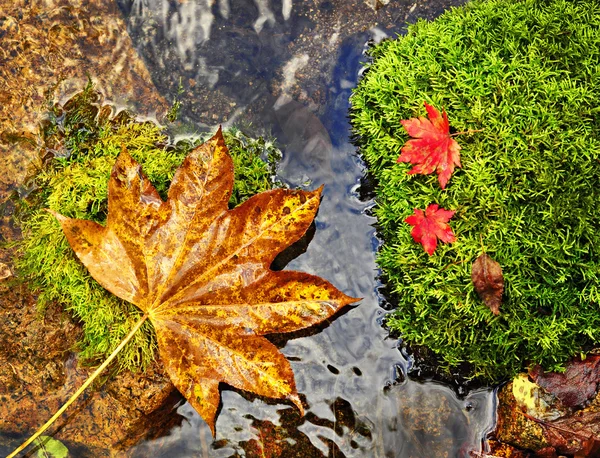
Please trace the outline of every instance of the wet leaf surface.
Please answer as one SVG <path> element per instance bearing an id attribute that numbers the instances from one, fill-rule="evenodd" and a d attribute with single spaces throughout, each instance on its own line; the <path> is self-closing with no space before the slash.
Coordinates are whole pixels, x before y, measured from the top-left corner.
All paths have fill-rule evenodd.
<path id="1" fill-rule="evenodd" d="M 436 108 L 424 102 L 429 118 L 421 117 L 400 121 L 407 132 L 413 139 L 408 140 L 402 150 L 397 162 L 408 162 L 416 165 L 407 173 L 412 174 L 429 174 L 436 171 L 441 188 L 444 189 L 452 174 L 455 166 L 461 167 L 460 160 L 460 146 L 449 134 L 449 122 L 445 110 L 441 114 Z"/>
<path id="2" fill-rule="evenodd" d="M 476 260 L 473 264 L 471 277 L 476 291 L 481 299 L 490 309 L 496 315 L 498 315 L 502 300 L 502 296 L 504 288 L 504 280 L 500 264 L 494 260 L 484 252 Z"/>
<path id="3" fill-rule="evenodd" d="M 227 206 L 233 183 L 233 165 L 220 131 L 214 137 L 191 152 L 174 176 L 165 203 L 142 173 L 141 168 L 125 150 L 117 159 L 109 182 L 108 215 L 106 228 L 92 221 L 72 219 L 56 214 L 69 242 L 79 258 L 98 282 L 114 294 L 134 304 L 147 314 L 156 330 L 160 354 L 171 380 L 215 432 L 215 420 L 220 401 L 219 382 L 267 397 L 290 400 L 302 411 L 291 366 L 277 348 L 263 336 L 267 334 L 296 331 L 327 319 L 342 307 L 357 300 L 343 294 L 324 279 L 302 272 L 286 271 L 274 272 L 269 268 L 276 255 L 303 235 L 313 220 L 319 207 L 321 189 L 310 192 L 279 189 L 258 194 L 232 210 Z"/>
<path id="4" fill-rule="evenodd" d="M 578 411 L 572 415 L 550 422 L 541 422 L 546 439 L 556 451 L 562 454 L 573 454 L 577 457 L 587 457 L 598 456 L 597 453 L 600 449 L 600 412 L 596 409 L 590 410 Z"/>
<path id="5" fill-rule="evenodd" d="M 527 374 L 522 373 L 513 379 L 512 384 L 512 393 L 517 405 L 521 411 L 532 417 L 546 421 L 555 420 L 564 416 L 570 412 L 556 397 L 535 383 L 530 380 Z"/>
<path id="6" fill-rule="evenodd" d="M 590 355 L 584 360 L 576 359 L 568 363 L 564 373 L 545 373 L 539 365 L 534 367 L 530 372 L 530 375 L 537 384 L 542 387 L 562 401 L 565 406 L 572 408 L 582 407 L 595 396 L 600 378 L 600 355 Z"/>

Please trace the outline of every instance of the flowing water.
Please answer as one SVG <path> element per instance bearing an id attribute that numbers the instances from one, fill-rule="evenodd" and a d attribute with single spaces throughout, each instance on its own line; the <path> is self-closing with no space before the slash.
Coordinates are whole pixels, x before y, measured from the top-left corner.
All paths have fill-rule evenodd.
<path id="1" fill-rule="evenodd" d="M 381 326 L 385 313 L 375 257 L 379 242 L 369 210 L 374 204 L 369 188 L 361 184 L 366 170 L 352 143 L 348 118 L 349 96 L 360 75 L 367 44 L 402 32 L 402 24 L 420 17 L 433 18 L 447 8 L 464 1 L 392 1 L 375 12 L 361 1 L 277 0 L 117 0 L 135 46 L 147 66 L 158 91 L 171 101 L 181 100 L 181 117 L 173 132 L 175 136 L 213 128 L 218 124 L 240 126 L 248 135 L 274 135 L 284 154 L 278 177 L 291 186 L 312 189 L 324 184 L 323 200 L 316 221 L 316 232 L 306 251 L 285 268 L 305 271 L 324 277 L 348 295 L 364 298 L 325 326 L 288 340 L 276 340 L 292 364 L 298 389 L 308 406 L 303 419 L 292 405 L 261 399 L 224 387 L 214 441 L 206 424 L 186 402 L 176 410 L 183 420 L 165 436 L 137 444 L 127 454 L 136 457 L 230 457 L 234 456 L 303 457 L 462 457 L 481 449 L 481 440 L 493 425 L 494 395 L 489 387 L 459 394 L 456 386 L 409 376 L 413 360 Z"/>

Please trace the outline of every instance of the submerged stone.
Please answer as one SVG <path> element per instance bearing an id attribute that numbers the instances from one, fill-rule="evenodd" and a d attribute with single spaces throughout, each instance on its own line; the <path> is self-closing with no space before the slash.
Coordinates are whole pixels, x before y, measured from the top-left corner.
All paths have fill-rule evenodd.
<path id="1" fill-rule="evenodd" d="M 49 306 L 43 320 L 39 315 L 35 305 L 35 297 L 22 285 L 18 286 L 4 282 L 0 283 L 0 359 L 5 363 L 0 365 L 0 431 L 4 434 L 23 436 L 33 432 L 49 418 L 93 372 L 93 368 L 83 367 L 73 350 L 82 334 L 81 325 L 77 323 L 56 303 Z M 155 364 L 144 373 L 125 372 L 113 377 L 105 378 L 106 382 L 99 389 L 91 390 L 79 401 L 71 412 L 57 421 L 55 438 L 69 444 L 75 443 L 84 444 L 97 456 L 108 456 L 110 450 L 125 449 L 145 437 L 160 435 L 182 419 L 172 411 L 180 400 L 169 379 L 162 372 L 159 365 Z"/>

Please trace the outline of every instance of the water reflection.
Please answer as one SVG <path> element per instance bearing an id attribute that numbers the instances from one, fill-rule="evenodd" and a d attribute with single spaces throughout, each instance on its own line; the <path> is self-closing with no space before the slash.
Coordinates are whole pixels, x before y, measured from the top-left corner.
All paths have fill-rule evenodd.
<path id="1" fill-rule="evenodd" d="M 446 6 L 463 2 L 439 2 L 437 11 L 426 10 L 417 2 L 398 2 L 374 12 L 361 2 L 239 0 L 135 1 L 121 1 L 134 40 L 161 91 L 173 94 L 173 87 L 181 80 L 190 98 L 184 108 L 184 120 L 191 126 L 214 125 L 217 121 L 240 122 L 253 134 L 273 133 L 285 148 L 279 177 L 292 186 L 312 188 L 325 184 L 322 204 L 316 222 L 317 230 L 307 252 L 286 266 L 325 277 L 348 295 L 363 297 L 361 303 L 333 321 L 322 332 L 284 342 L 282 351 L 290 360 L 296 376 L 297 387 L 309 408 L 302 419 L 294 407 L 224 388 L 214 443 L 204 422 L 186 403 L 178 411 L 187 419 L 166 438 L 141 444 L 132 451 L 133 456 L 180 456 L 294 456 L 401 457 L 466 456 L 470 449 L 478 450 L 481 437 L 491 425 L 493 408 L 491 391 L 482 388 L 460 400 L 449 387 L 433 382 L 418 382 L 405 377 L 410 362 L 399 353 L 395 339 L 389 339 L 380 325 L 384 312 L 379 303 L 375 250 L 380 245 L 372 225 L 376 222 L 365 213 L 374 202 L 359 200 L 358 187 L 365 168 L 350 142 L 347 115 L 350 88 L 356 84 L 365 45 L 369 39 L 381 39 L 394 33 L 394 21 L 412 15 L 439 13 Z"/>

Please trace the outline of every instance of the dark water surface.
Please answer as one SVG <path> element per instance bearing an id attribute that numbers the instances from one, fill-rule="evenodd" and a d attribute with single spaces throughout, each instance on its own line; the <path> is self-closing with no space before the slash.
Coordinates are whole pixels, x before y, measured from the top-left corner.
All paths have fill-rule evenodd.
<path id="1" fill-rule="evenodd" d="M 285 153 L 278 176 L 290 185 L 312 189 L 325 183 L 324 196 L 316 222 L 316 233 L 306 252 L 286 266 L 326 278 L 347 294 L 365 299 L 320 332 L 286 341 L 282 351 L 290 360 L 296 376 L 298 390 L 310 406 L 302 419 L 293 406 L 255 398 L 224 387 L 215 442 L 204 422 L 187 403 L 177 410 L 185 419 L 169 436 L 137 445 L 132 456 L 179 457 L 201 456 L 220 457 L 241 456 L 452 457 L 467 456 L 469 450 L 480 450 L 480 441 L 493 424 L 493 395 L 490 389 L 478 389 L 459 399 L 454 390 L 438 382 L 413 380 L 405 375 L 411 366 L 410 358 L 403 355 L 381 325 L 384 313 L 375 256 L 379 242 L 367 211 L 375 202 L 361 199 L 360 181 L 366 170 L 350 140 L 348 116 L 350 90 L 358 82 L 367 42 L 395 35 L 406 20 L 435 17 L 446 8 L 463 1 L 392 2 L 375 13 L 356 1 L 335 2 L 316 0 L 188 0 L 119 0 L 135 45 L 145 61 L 160 92 L 174 97 L 179 89 L 182 108 L 179 132 L 183 134 L 214 127 L 218 123 L 241 126 L 250 135 L 274 134 Z"/>

